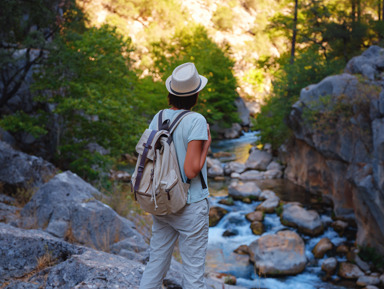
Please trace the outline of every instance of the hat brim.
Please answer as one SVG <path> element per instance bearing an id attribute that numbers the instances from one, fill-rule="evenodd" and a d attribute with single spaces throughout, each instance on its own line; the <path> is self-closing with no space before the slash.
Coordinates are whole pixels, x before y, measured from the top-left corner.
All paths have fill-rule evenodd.
<path id="1" fill-rule="evenodd" d="M 185 94 L 186 93 L 178 94 L 177 92 L 173 91 L 172 90 L 170 86 L 172 75 L 168 77 L 165 83 L 167 89 L 169 93 L 170 93 L 177 96 L 181 97 L 185 97 L 190 96 L 199 92 L 205 87 L 208 81 L 209 80 L 205 77 L 201 75 L 199 75 L 201 82 L 199 88 L 191 93 Z"/>

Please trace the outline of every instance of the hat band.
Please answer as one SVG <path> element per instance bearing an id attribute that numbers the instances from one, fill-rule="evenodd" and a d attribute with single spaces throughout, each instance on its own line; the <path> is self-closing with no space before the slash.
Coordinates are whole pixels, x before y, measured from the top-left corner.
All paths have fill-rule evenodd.
<path id="1" fill-rule="evenodd" d="M 190 94 L 194 93 L 198 91 L 201 85 L 201 78 L 199 78 L 200 81 L 198 87 L 195 89 L 191 91 L 182 93 L 176 91 L 172 89 L 171 80 L 170 83 L 170 89 L 175 95 L 179 94 L 177 95 L 183 95 Z"/>

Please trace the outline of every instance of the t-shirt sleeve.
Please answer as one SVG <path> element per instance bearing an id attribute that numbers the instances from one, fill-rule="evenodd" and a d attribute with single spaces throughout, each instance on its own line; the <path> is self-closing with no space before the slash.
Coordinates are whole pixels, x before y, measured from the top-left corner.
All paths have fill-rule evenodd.
<path id="1" fill-rule="evenodd" d="M 196 113 L 191 126 L 189 130 L 188 137 L 188 143 L 193 140 L 208 140 L 207 123 L 205 119 L 202 115 Z"/>

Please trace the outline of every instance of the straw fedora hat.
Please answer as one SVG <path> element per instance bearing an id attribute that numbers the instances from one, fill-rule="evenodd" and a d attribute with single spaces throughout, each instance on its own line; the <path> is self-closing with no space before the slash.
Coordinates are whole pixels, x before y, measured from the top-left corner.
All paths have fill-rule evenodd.
<path id="1" fill-rule="evenodd" d="M 192 95 L 200 91 L 204 88 L 208 81 L 204 76 L 199 75 L 194 64 L 189 62 L 178 66 L 174 70 L 171 76 L 168 77 L 165 84 L 167 89 L 170 93 L 179 97 L 184 97 Z"/>

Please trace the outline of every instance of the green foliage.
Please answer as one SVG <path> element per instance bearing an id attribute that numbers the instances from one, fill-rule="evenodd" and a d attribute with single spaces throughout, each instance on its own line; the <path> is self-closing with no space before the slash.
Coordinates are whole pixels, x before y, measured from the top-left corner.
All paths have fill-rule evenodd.
<path id="1" fill-rule="evenodd" d="M 383 270 L 384 268 L 384 256 L 378 253 L 376 249 L 369 246 L 363 246 L 365 247 L 360 247 L 359 255 L 363 261 L 370 262 L 372 262 L 376 269 L 381 270 Z"/>
<path id="2" fill-rule="evenodd" d="M 64 164 L 82 176 L 96 177 L 100 168 L 105 169 L 111 158 L 133 151 L 137 139 L 145 126 L 145 122 L 141 116 L 136 114 L 136 108 L 139 104 L 135 95 L 134 90 L 137 77 L 130 69 L 129 53 L 131 49 L 131 41 L 125 40 L 113 29 L 107 26 L 103 26 L 99 28 L 91 28 L 81 33 L 71 29 L 64 30 L 60 38 L 56 39 L 55 44 L 58 49 L 50 53 L 45 71 L 38 76 L 35 88 L 43 93 L 38 100 L 50 102 L 55 105 L 54 113 L 59 115 L 62 125 L 59 136 L 58 157 L 58 163 Z M 109 154 L 103 156 L 97 153 L 91 153 L 87 148 L 90 143 L 95 143 L 110 151 Z"/>
<path id="3" fill-rule="evenodd" d="M 256 129 L 260 130 L 260 143 L 271 143 L 275 150 L 290 136 L 290 132 L 287 126 L 286 121 L 292 106 L 298 99 L 301 89 L 313 83 L 317 83 L 326 76 L 339 72 L 342 66 L 342 62 L 338 61 L 328 62 L 324 56 L 312 50 L 300 51 L 294 64 L 289 64 L 288 55 L 280 59 L 280 68 L 276 73 L 273 83 L 273 96 L 268 99 L 265 103 L 256 119 Z"/>
<path id="4" fill-rule="evenodd" d="M 12 132 L 26 132 L 32 135 L 37 138 L 47 133 L 47 130 L 40 125 L 47 122 L 47 116 L 45 112 L 39 110 L 40 114 L 32 115 L 27 114 L 22 111 L 18 111 L 14 114 L 8 115 L 3 117 L 0 121 L 0 126 L 5 130 Z"/>
<path id="5" fill-rule="evenodd" d="M 212 21 L 219 30 L 227 31 L 231 30 L 233 26 L 234 16 L 231 8 L 227 6 L 218 6 L 212 16 Z"/>
<path id="6" fill-rule="evenodd" d="M 194 62 L 200 74 L 208 78 L 208 85 L 200 92 L 198 104 L 195 110 L 204 115 L 210 123 L 219 123 L 224 126 L 229 126 L 234 122 L 238 121 L 237 111 L 234 105 L 234 101 L 238 96 L 236 92 L 237 83 L 232 71 L 234 62 L 228 58 L 221 48 L 208 37 L 206 29 L 202 26 L 191 26 L 180 30 L 168 41 L 162 41 L 153 44 L 152 55 L 155 62 L 154 73 L 160 76 L 164 83 L 167 77 L 172 74 L 173 69 L 180 64 L 187 62 Z M 164 87 L 159 94 L 165 92 Z"/>

